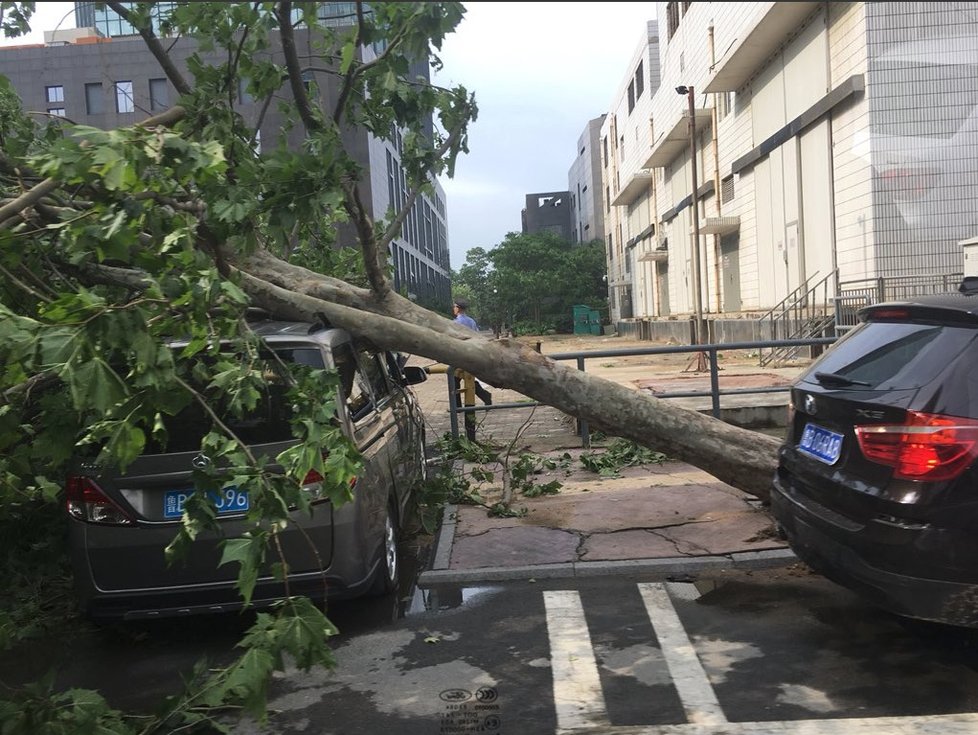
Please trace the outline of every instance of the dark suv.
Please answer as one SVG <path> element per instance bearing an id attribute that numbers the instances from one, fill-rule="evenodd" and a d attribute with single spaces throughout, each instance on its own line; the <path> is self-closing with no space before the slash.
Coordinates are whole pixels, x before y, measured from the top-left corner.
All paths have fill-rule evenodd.
<path id="1" fill-rule="evenodd" d="M 978 290 L 968 278 L 958 293 L 866 307 L 859 314 L 861 323 L 818 359 L 792 386 L 790 430 L 781 450 L 771 499 L 772 511 L 796 554 L 819 572 L 898 615 L 978 628 L 978 327 Z"/>
<path id="2" fill-rule="evenodd" d="M 278 537 L 288 559 L 290 591 L 313 596 L 349 597 L 367 593 L 387 594 L 397 588 L 400 569 L 398 538 L 410 511 L 412 492 L 426 477 L 424 418 L 409 385 L 427 379 L 422 368 L 404 366 L 399 356 L 358 342 L 343 330 L 302 323 L 263 320 L 251 325 L 271 352 L 265 358 L 269 393 L 250 414 L 238 420 L 229 414 L 224 420 L 257 456 L 273 457 L 294 443 L 289 418 L 291 407 L 274 379 L 279 362 L 335 370 L 340 380 L 334 406 L 337 421 L 362 456 L 363 467 L 355 482 L 352 501 L 338 507 L 317 493 L 322 477 L 312 471 L 303 485 L 314 498 L 310 515 L 294 510 L 291 524 Z M 222 533 L 200 533 L 186 558 L 170 566 L 163 553 L 176 534 L 186 501 L 193 491 L 193 470 L 210 460 L 199 452 L 201 438 L 210 423 L 195 404 L 168 421 L 169 441 L 165 447 L 150 446 L 122 473 L 83 464 L 66 480 L 67 509 L 70 520 L 69 542 L 81 606 L 96 619 L 134 619 L 216 612 L 241 608 L 242 600 L 234 584 L 238 565 L 220 565 L 222 538 L 235 538 L 250 528 L 243 518 L 250 502 L 247 492 L 230 485 L 214 498 Z M 284 588 L 266 568 L 257 582 L 252 603 L 263 608 L 282 596 Z"/>

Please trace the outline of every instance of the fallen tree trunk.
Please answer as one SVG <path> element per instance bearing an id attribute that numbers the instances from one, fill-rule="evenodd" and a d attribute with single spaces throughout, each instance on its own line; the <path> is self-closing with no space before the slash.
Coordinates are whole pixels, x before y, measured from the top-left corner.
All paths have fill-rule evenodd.
<path id="1" fill-rule="evenodd" d="M 468 371 L 496 387 L 511 389 L 590 423 L 595 428 L 665 453 L 669 457 L 687 462 L 756 497 L 766 501 L 776 464 L 777 439 L 756 432 L 743 429 L 554 361 L 513 340 L 489 340 L 427 310 L 392 292 L 378 299 L 370 292 L 289 264 L 264 251 L 239 263 L 245 289 L 256 304 L 287 318 L 314 321 L 322 318 L 382 347 L 412 353 Z"/>

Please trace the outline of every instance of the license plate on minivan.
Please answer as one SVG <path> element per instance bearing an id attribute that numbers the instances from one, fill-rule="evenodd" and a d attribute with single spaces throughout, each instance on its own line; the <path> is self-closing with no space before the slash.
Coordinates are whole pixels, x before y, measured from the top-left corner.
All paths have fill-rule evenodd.
<path id="1" fill-rule="evenodd" d="M 247 492 L 232 486 L 225 488 L 219 493 L 214 492 L 209 494 L 216 506 L 218 515 L 228 515 L 242 513 L 248 510 L 250 506 L 249 496 Z M 164 496 L 164 517 L 168 519 L 176 519 L 182 516 L 187 499 L 194 493 L 193 489 L 167 491 Z"/>
<path id="2" fill-rule="evenodd" d="M 803 432 L 798 447 L 800 451 L 831 466 L 839 459 L 843 439 L 842 435 L 813 424 L 808 423 Z"/>

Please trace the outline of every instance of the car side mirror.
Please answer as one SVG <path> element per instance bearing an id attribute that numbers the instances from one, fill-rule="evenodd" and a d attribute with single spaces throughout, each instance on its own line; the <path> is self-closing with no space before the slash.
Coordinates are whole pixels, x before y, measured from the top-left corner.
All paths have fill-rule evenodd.
<path id="1" fill-rule="evenodd" d="M 413 385 L 418 384 L 427 380 L 427 374 L 424 368 L 416 366 L 406 366 L 402 368 L 402 373 L 405 385 Z"/>

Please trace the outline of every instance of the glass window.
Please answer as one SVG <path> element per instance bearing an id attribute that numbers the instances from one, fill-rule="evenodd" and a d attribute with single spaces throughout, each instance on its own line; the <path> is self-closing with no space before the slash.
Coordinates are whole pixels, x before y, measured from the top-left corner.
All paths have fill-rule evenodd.
<path id="1" fill-rule="evenodd" d="M 104 97 L 102 83 L 85 83 L 86 112 L 90 115 L 99 115 L 104 114 Z"/>
<path id="2" fill-rule="evenodd" d="M 850 332 L 814 363 L 805 376 L 805 382 L 818 383 L 814 373 L 834 373 L 856 382 L 859 388 L 878 390 L 909 389 L 918 388 L 932 381 L 967 348 L 975 342 L 978 332 L 971 328 L 909 323 L 880 322 L 868 322 Z"/>
<path id="3" fill-rule="evenodd" d="M 635 103 L 635 94 L 634 81 L 631 81 L 628 86 L 627 94 L 628 102 L 628 112 L 630 113 L 633 111 Z"/>
<path id="4" fill-rule="evenodd" d="M 380 401 L 390 393 L 390 387 L 387 381 L 387 377 L 380 356 L 375 352 L 367 350 L 361 349 L 359 353 L 360 362 L 375 397 Z"/>
<path id="5" fill-rule="evenodd" d="M 219 400 L 212 403 L 212 407 L 225 425 L 248 445 L 287 441 L 293 437 L 290 421 L 293 407 L 286 399 L 291 379 L 281 363 L 308 366 L 314 368 L 324 368 L 322 352 L 315 348 L 275 348 L 275 357 L 270 355 L 262 356 L 255 368 L 261 371 L 266 390 L 261 396 L 255 408 L 242 415 L 237 415 Z M 202 438 L 212 427 L 212 420 L 195 400 L 174 416 L 164 415 L 163 420 L 166 431 L 165 441 L 160 442 L 149 439 L 146 454 L 193 451 L 199 448 Z"/>
<path id="6" fill-rule="evenodd" d="M 59 85 L 60 86 L 46 86 L 46 101 L 49 103 L 53 103 L 64 102 L 64 87 Z"/>
<path id="7" fill-rule="evenodd" d="M 132 81 L 118 81 L 114 83 L 116 95 L 116 109 L 118 113 L 131 113 L 135 111 L 133 92 L 133 85 Z"/>
<path id="8" fill-rule="evenodd" d="M 238 101 L 242 104 L 249 104 L 254 101 L 252 96 L 248 90 L 249 80 L 241 76 L 238 81 Z"/>
<path id="9" fill-rule="evenodd" d="M 635 93 L 636 99 L 640 98 L 644 91 L 644 86 L 645 82 L 644 77 L 644 68 L 643 61 L 640 60 L 636 69 L 635 76 Z"/>
<path id="10" fill-rule="evenodd" d="M 344 403 L 351 421 L 356 423 L 370 416 L 374 410 L 374 404 L 369 386 L 369 382 L 359 368 L 353 351 L 349 343 L 333 347 L 333 360 L 340 379 L 340 386 Z"/>
<path id="11" fill-rule="evenodd" d="M 150 107 L 151 111 L 159 111 L 166 110 L 169 106 L 169 92 L 166 78 L 153 78 L 149 80 Z"/>
<path id="12" fill-rule="evenodd" d="M 55 116 L 61 117 L 65 117 L 67 111 L 62 106 L 58 108 L 48 108 L 48 113 Z"/>

